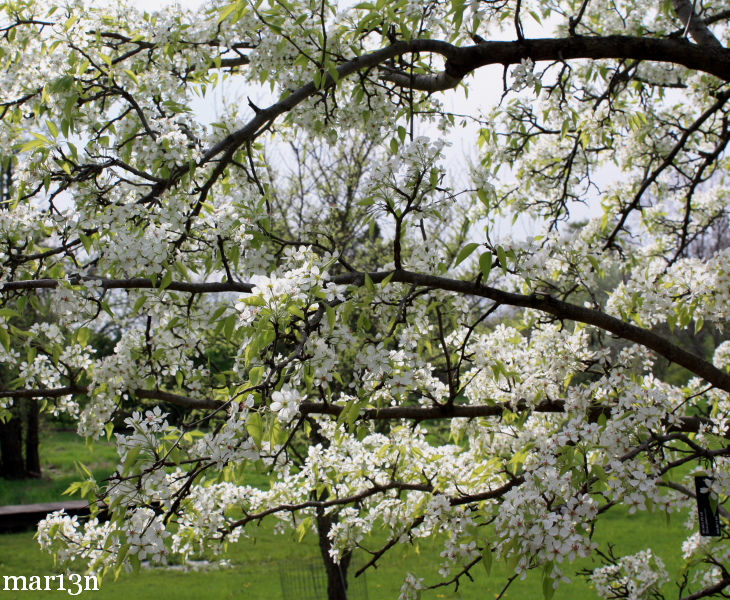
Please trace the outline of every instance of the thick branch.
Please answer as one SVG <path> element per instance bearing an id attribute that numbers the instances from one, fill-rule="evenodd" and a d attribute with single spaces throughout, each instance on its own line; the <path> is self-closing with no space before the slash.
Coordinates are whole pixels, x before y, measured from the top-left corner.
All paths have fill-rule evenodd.
<path id="1" fill-rule="evenodd" d="M 337 69 L 339 80 L 356 72 L 385 64 L 389 60 L 408 53 L 425 52 L 440 54 L 447 59 L 444 74 L 434 76 L 434 89 L 444 89 L 443 84 L 447 79 L 455 85 L 467 74 L 483 66 L 499 64 L 506 65 L 519 63 L 523 59 L 530 58 L 534 61 L 548 61 L 578 59 L 633 59 L 673 63 L 714 75 L 724 80 L 730 80 L 730 51 L 723 48 L 701 48 L 684 40 L 644 38 L 625 36 L 586 37 L 575 36 L 566 38 L 527 39 L 511 42 L 483 42 L 476 45 L 460 48 L 444 41 L 424 39 L 401 41 L 343 63 Z M 206 162 L 230 148 L 235 148 L 252 139 L 261 128 L 319 91 L 311 81 L 266 109 L 262 109 L 243 127 L 229 135 L 205 153 L 201 162 Z M 335 86 L 334 79 L 328 78 L 323 87 Z"/>
<path id="2" fill-rule="evenodd" d="M 725 81 L 730 80 L 730 51 L 723 48 L 699 46 L 682 39 L 657 39 L 623 36 L 585 37 L 573 36 L 566 38 L 526 39 L 515 41 L 482 42 L 476 45 L 461 48 L 440 40 L 418 39 L 396 42 L 384 48 L 364 54 L 343 63 L 337 67 L 337 79 L 384 65 L 390 60 L 409 53 L 434 53 L 446 58 L 445 70 L 430 83 L 420 77 L 417 83 L 443 91 L 447 81 L 455 87 L 464 76 L 483 66 L 516 64 L 527 58 L 537 61 L 560 61 L 574 59 L 632 59 L 672 63 L 713 75 Z M 312 81 L 300 87 L 267 108 L 257 110 L 255 115 L 247 124 L 227 136 L 204 153 L 198 164 L 202 166 L 223 153 L 227 165 L 236 149 L 256 138 L 271 123 L 323 89 L 337 85 L 334 79 L 328 74 L 320 88 Z M 177 185 L 190 169 L 188 165 L 178 167 L 169 178 L 155 185 L 149 193 L 141 199 L 140 204 L 149 201 Z M 210 185 L 217 179 L 212 176 Z"/>
<path id="3" fill-rule="evenodd" d="M 322 509 L 359 502 L 374 495 L 386 492 L 390 490 L 404 490 L 428 492 L 432 491 L 432 487 L 427 484 L 413 484 L 397 482 L 393 482 L 383 485 L 376 485 L 357 494 L 350 496 L 325 500 L 311 500 L 293 504 L 281 504 L 254 514 L 250 514 L 241 519 L 230 524 L 228 528 L 232 529 L 240 527 L 250 522 L 260 520 L 267 516 L 280 512 L 297 512 L 309 508 L 317 508 Z"/>
<path id="4" fill-rule="evenodd" d="M 392 490 L 405 491 L 420 491 L 430 493 L 437 492 L 430 483 L 416 484 L 395 481 L 384 485 L 376 485 L 359 493 L 349 496 L 324 500 L 311 500 L 293 504 L 282 504 L 254 514 L 250 514 L 241 519 L 230 524 L 230 530 L 242 526 L 250 522 L 260 520 L 267 516 L 280 512 L 296 512 L 308 508 L 318 508 L 323 509 L 335 506 L 357 503 L 369 497 Z M 501 497 L 514 487 L 524 483 L 524 477 L 520 476 L 512 479 L 501 486 L 481 493 L 467 494 L 449 498 L 450 505 L 457 506 Z"/>
<path id="5" fill-rule="evenodd" d="M 565 413 L 565 403 L 559 399 L 555 401 L 544 401 L 534 406 L 521 402 L 514 404 L 471 405 L 407 406 L 389 406 L 381 408 L 367 408 L 358 415 L 359 420 L 390 420 L 405 419 L 419 421 L 455 418 L 500 417 L 505 411 L 520 412 L 528 410 L 538 413 Z M 221 402 L 207 398 L 195 398 L 158 390 L 135 389 L 134 394 L 139 398 L 165 401 L 184 408 L 195 409 L 217 409 L 223 406 Z M 88 386 L 67 386 L 66 387 L 41 389 L 0 390 L 0 398 L 56 398 L 64 396 L 88 393 Z M 299 414 L 304 415 L 325 414 L 338 417 L 344 409 L 343 406 L 317 402 L 302 402 L 299 407 Z M 713 423 L 710 419 L 694 416 L 681 417 L 679 425 L 670 425 L 669 430 L 690 433 L 698 432 L 701 426 L 708 426 Z M 598 405 L 590 408 L 587 415 L 590 422 L 596 422 L 601 414 L 611 417 L 611 406 Z M 730 439 L 730 430 L 725 435 Z"/>
<path id="6" fill-rule="evenodd" d="M 730 375 L 719 369 L 708 361 L 684 349 L 652 331 L 631 324 L 600 311 L 569 303 L 547 295 L 537 294 L 525 295 L 505 291 L 478 283 L 401 270 L 369 273 L 373 282 L 378 283 L 390 275 L 393 282 L 405 283 L 490 299 L 499 304 L 534 309 L 557 317 L 591 325 L 609 332 L 623 339 L 634 342 L 647 348 L 701 377 L 716 387 L 730 393 Z M 194 293 L 217 292 L 234 292 L 251 293 L 254 284 L 234 282 L 190 283 L 185 282 L 173 282 L 165 289 Z M 137 278 L 119 280 L 89 277 L 90 280 L 99 280 L 105 289 L 156 288 L 151 279 Z M 0 290 L 53 288 L 58 285 L 58 280 L 42 279 L 4 283 Z M 350 273 L 333 278 L 333 283 L 365 285 L 365 273 Z"/>
<path id="7" fill-rule="evenodd" d="M 394 83 L 399 86 L 416 90 L 431 92 L 443 91 L 454 88 L 461 80 L 461 78 L 455 77 L 446 72 L 442 72 L 436 75 L 413 74 L 397 70 L 383 65 L 380 69 L 381 78 Z"/>
<path id="8" fill-rule="evenodd" d="M 221 402 L 208 398 L 194 398 L 171 393 L 160 390 L 153 390 L 135 389 L 133 393 L 139 398 L 144 399 L 161 400 L 188 409 L 216 409 L 221 407 Z M 43 389 L 0 390 L 0 398 L 56 398 L 71 395 L 87 394 L 89 390 L 87 386 L 64 386 L 66 387 Z"/>
<path id="9" fill-rule="evenodd" d="M 589 37 L 573 36 L 566 38 L 524 39 L 516 41 L 484 41 L 474 46 L 453 49 L 443 72 L 431 76 L 422 74 L 413 75 L 386 67 L 381 67 L 382 78 L 401 86 L 430 92 L 441 91 L 456 87 L 463 77 L 481 67 L 498 64 L 503 65 L 518 64 L 521 60 L 529 58 L 535 61 L 550 61 L 574 59 L 622 59 L 645 60 L 678 64 L 688 68 L 709 73 L 726 81 L 730 80 L 730 51 L 724 49 L 701 20 L 695 19 L 696 30 L 705 29 L 716 43 L 703 42 L 702 48 L 683 39 L 657 39 L 622 36 Z"/>
<path id="10" fill-rule="evenodd" d="M 201 162 L 206 162 L 218 155 L 232 148 L 237 148 L 254 138 L 257 132 L 263 127 L 281 115 L 291 110 L 299 104 L 319 91 L 313 81 L 301 87 L 268 108 L 259 110 L 254 117 L 243 127 L 229 135 L 205 153 Z M 399 41 L 389 46 L 358 57 L 344 63 L 337 67 L 338 79 L 346 77 L 356 72 L 369 69 L 382 64 L 391 59 L 410 52 L 433 52 L 448 57 L 455 55 L 457 48 L 451 44 L 436 40 L 417 39 L 409 41 Z M 334 79 L 328 75 L 324 85 L 325 89 L 335 85 Z"/>
<path id="11" fill-rule="evenodd" d="M 518 64 L 522 59 L 531 58 L 534 62 L 579 59 L 632 59 L 671 63 L 711 74 L 725 81 L 730 80 L 730 50 L 720 47 L 701 47 L 682 39 L 657 39 L 615 35 L 614 36 L 592 37 L 577 36 L 566 38 L 527 39 L 513 42 L 483 42 L 473 46 L 457 49 L 455 58 L 447 60 L 446 71 L 456 77 L 461 77 L 481 67 L 496 64 Z"/>
<path id="12" fill-rule="evenodd" d="M 359 420 L 390 420 L 403 419 L 419 421 L 456 418 L 499 417 L 506 412 L 523 412 L 527 410 L 537 413 L 548 413 L 559 414 L 565 412 L 565 403 L 561 400 L 545 401 L 533 406 L 523 402 L 512 404 L 477 405 L 451 405 L 447 404 L 435 406 L 388 406 L 381 408 L 367 408 L 358 415 Z M 680 424 L 668 424 L 668 430 L 674 432 L 697 433 L 701 426 L 711 426 L 712 420 L 695 416 L 680 417 Z M 343 406 L 317 402 L 302 402 L 299 407 L 299 412 L 303 415 L 323 414 L 339 416 L 344 409 Z M 612 410 L 609 405 L 598 405 L 589 408 L 587 416 L 589 422 L 597 422 L 600 416 L 604 415 L 610 418 Z M 730 429 L 725 435 L 730 439 Z"/>
<path id="13" fill-rule="evenodd" d="M 369 274 L 371 278 L 376 284 L 392 274 L 391 282 L 406 283 L 455 292 L 461 294 L 487 298 L 500 304 L 532 309 L 553 315 L 560 319 L 566 319 L 591 325 L 609 332 L 621 338 L 641 345 L 701 377 L 718 388 L 730 393 L 730 375 L 719 369 L 706 360 L 684 349 L 652 331 L 633 325 L 600 311 L 569 303 L 547 295 L 537 294 L 526 295 L 508 292 L 470 281 L 456 280 L 432 275 L 416 273 L 402 270 Z M 336 283 L 349 283 L 364 284 L 364 273 L 354 273 L 335 278 Z"/>
<path id="14" fill-rule="evenodd" d="M 232 281 L 220 282 L 174 282 L 164 289 L 175 291 L 194 293 L 235 292 L 250 293 L 255 288 L 253 284 Z M 76 276 L 69 277 L 69 282 L 73 285 L 78 285 L 84 282 L 97 282 L 102 289 L 160 289 L 160 284 L 146 278 L 111 279 L 95 276 Z M 7 291 L 42 289 L 52 289 L 58 287 L 60 280 L 52 279 L 39 279 L 33 280 L 10 281 L 0 285 L 0 292 Z"/>

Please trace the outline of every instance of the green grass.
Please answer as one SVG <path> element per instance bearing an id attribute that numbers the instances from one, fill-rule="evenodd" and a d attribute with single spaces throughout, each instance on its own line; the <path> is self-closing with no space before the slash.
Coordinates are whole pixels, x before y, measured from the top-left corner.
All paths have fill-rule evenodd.
<path id="1" fill-rule="evenodd" d="M 287 535 L 274 535 L 272 522 L 253 529 L 257 539 L 246 539 L 230 547 L 225 557 L 232 563 L 230 568 L 204 572 L 181 572 L 156 569 L 121 575 L 117 581 L 108 578 L 103 581 L 99 592 L 80 594 L 81 598 L 115 599 L 132 598 L 160 600 L 214 598 L 245 598 L 253 600 L 276 600 L 281 598 L 280 571 L 300 564 L 317 555 L 316 540 L 311 535 L 298 545 Z M 618 512 L 607 516 L 595 533 L 598 542 L 612 542 L 619 552 L 636 552 L 650 544 L 658 549 L 670 573 L 678 570 L 681 562 L 680 547 L 685 533 L 678 518 L 668 526 L 660 515 L 629 516 L 625 513 Z M 373 600 L 397 598 L 403 575 L 409 571 L 426 576 L 427 583 L 437 581 L 438 548 L 427 540 L 417 548 L 397 548 L 383 558 L 378 569 L 367 571 L 369 597 Z M 41 553 L 30 533 L 0 535 L 0 575 L 42 575 L 55 572 L 51 557 Z M 496 563 L 490 578 L 479 564 L 473 570 L 474 582 L 465 581 L 456 593 L 452 587 L 430 591 L 424 594 L 424 600 L 450 599 L 486 600 L 495 598 L 509 575 L 504 564 Z M 540 573 L 535 572 L 524 581 L 515 580 L 506 597 L 515 599 L 542 598 Z M 556 600 L 597 599 L 583 577 L 573 576 L 571 584 L 564 584 L 555 595 Z M 25 592 L 17 594 L 18 600 L 46 597 L 52 592 Z M 0 599 L 13 598 L 13 593 L 0 591 Z M 589 566 L 588 561 L 581 561 L 575 567 Z"/>
<path id="2" fill-rule="evenodd" d="M 81 593 L 80 598 L 179 600 L 209 598 L 244 598 L 254 600 L 276 600 L 282 597 L 280 582 L 280 569 L 295 567 L 319 555 L 315 537 L 307 536 L 300 545 L 287 535 L 274 535 L 272 520 L 248 530 L 250 537 L 230 547 L 224 557 L 230 561 L 231 568 L 201 572 L 182 572 L 156 569 L 121 575 L 116 582 L 111 577 L 102 581 L 101 592 Z M 105 476 L 114 470 L 116 455 L 111 444 L 96 443 L 91 451 L 72 432 L 47 432 L 41 448 L 45 479 L 26 482 L 0 482 L 0 503 L 55 501 L 71 481 L 80 478 L 75 472 L 74 463 L 80 461 L 90 466 L 97 476 Z M 647 514 L 630 515 L 619 507 L 603 515 L 596 529 L 595 540 L 604 547 L 610 541 L 619 553 L 632 553 L 650 546 L 661 556 L 670 574 L 678 571 L 681 565 L 681 543 L 687 534 L 682 524 L 684 518 L 676 515 L 668 525 L 663 515 Z M 422 540 L 418 547 L 397 547 L 384 556 L 376 570 L 370 570 L 366 573 L 370 600 L 396 599 L 405 573 L 412 572 L 432 583 L 438 581 L 439 545 L 435 540 Z M 8 592 L 2 590 L 2 575 L 43 575 L 56 573 L 51 556 L 41 553 L 32 532 L 0 535 L 0 600 L 65 597 L 65 592 Z M 490 577 L 479 564 L 473 570 L 474 582 L 464 580 L 458 591 L 451 587 L 425 592 L 422 600 L 454 599 L 469 600 L 488 600 L 496 597 L 510 574 L 503 563 L 495 563 Z M 523 581 L 515 580 L 505 597 L 514 599 L 542 597 L 540 572 L 534 572 Z M 555 596 L 556 600 L 577 600 L 598 598 L 581 576 L 572 576 L 572 584 L 563 584 Z M 592 564 L 584 560 L 563 569 L 568 573 Z M 370 540 L 372 548 L 383 538 Z"/>
<path id="3" fill-rule="evenodd" d="M 72 482 L 85 478 L 76 470 L 76 463 L 80 462 L 90 468 L 98 480 L 108 477 L 115 469 L 118 459 L 114 444 L 106 441 L 97 441 L 91 446 L 85 445 L 82 439 L 72 431 L 61 431 L 45 426 L 41 432 L 40 455 L 42 471 L 42 477 L 38 479 L 14 480 L 0 479 L 0 505 L 22 504 L 59 501 L 64 498 L 62 494 Z"/>

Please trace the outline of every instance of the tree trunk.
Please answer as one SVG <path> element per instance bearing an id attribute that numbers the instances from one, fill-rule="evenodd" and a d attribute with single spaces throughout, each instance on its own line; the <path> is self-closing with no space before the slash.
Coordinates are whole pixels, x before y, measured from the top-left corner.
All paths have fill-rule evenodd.
<path id="1" fill-rule="evenodd" d="M 11 479 L 20 479 L 26 477 L 25 464 L 24 466 L 22 447 L 22 421 L 17 410 L 14 410 L 12 419 L 4 423 L 0 422 L 0 477 Z"/>
<path id="2" fill-rule="evenodd" d="M 25 468 L 27 475 L 34 477 L 41 477 L 41 468 L 39 452 L 39 409 L 38 400 L 34 398 L 27 400 L 26 409 L 26 425 L 25 448 Z"/>
<path id="3" fill-rule="evenodd" d="M 317 516 L 317 525 L 320 551 L 324 562 L 327 575 L 328 591 L 327 600 L 348 600 L 347 587 L 347 573 L 350 562 L 352 556 L 351 552 L 344 553 L 339 564 L 334 561 L 330 554 L 331 545 L 328 533 L 335 522 L 337 518 L 332 515 L 325 515 L 323 509 L 318 509 Z"/>

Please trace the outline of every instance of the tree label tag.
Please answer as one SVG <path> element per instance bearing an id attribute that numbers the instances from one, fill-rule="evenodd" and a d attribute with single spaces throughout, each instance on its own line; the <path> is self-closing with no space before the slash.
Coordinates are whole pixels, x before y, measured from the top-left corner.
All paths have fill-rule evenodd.
<path id="1" fill-rule="evenodd" d="M 700 535 L 705 536 L 721 536 L 719 513 L 716 503 L 711 502 L 711 493 L 708 487 L 715 478 L 707 476 L 694 476 L 695 484 L 699 523 L 700 527 Z"/>

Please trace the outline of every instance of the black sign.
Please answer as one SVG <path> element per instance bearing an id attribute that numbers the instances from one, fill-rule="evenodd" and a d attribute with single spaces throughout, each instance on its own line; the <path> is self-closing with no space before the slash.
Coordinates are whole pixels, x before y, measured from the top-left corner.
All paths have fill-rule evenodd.
<path id="1" fill-rule="evenodd" d="M 695 476 L 695 484 L 700 530 L 702 536 L 721 536 L 719 513 L 716 506 L 714 511 L 711 502 L 711 494 L 709 487 L 714 478 L 707 476 Z"/>

